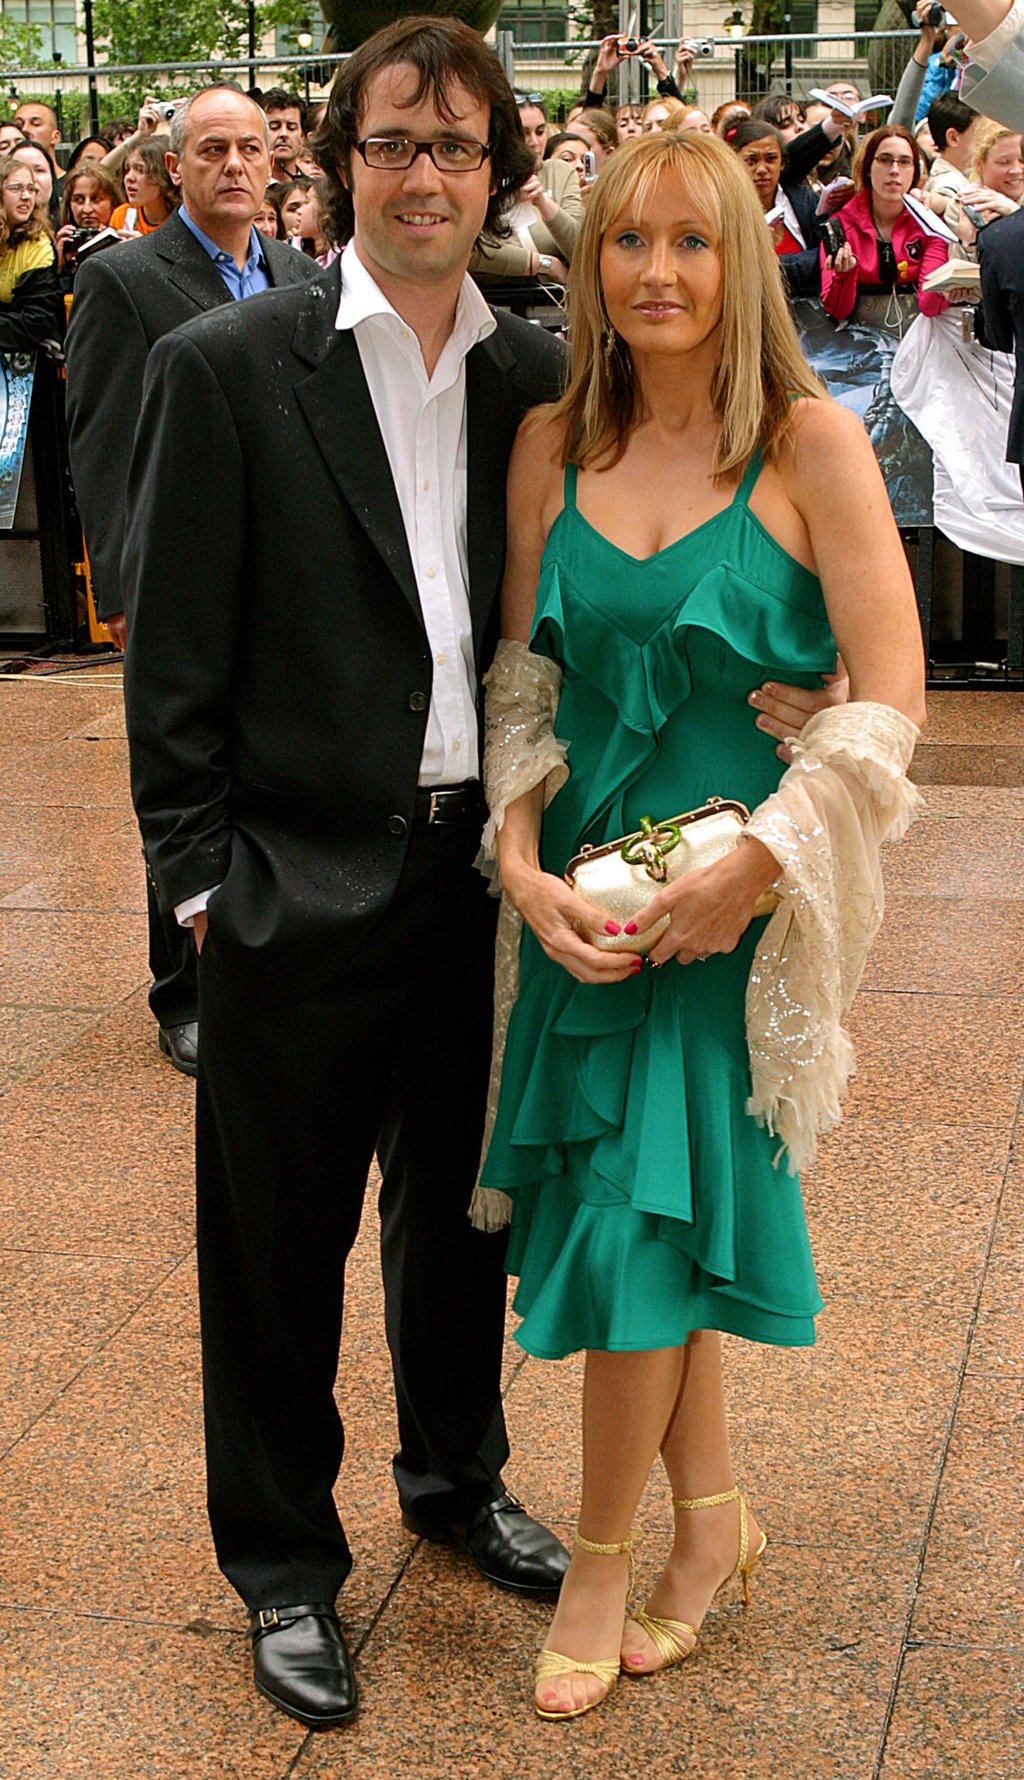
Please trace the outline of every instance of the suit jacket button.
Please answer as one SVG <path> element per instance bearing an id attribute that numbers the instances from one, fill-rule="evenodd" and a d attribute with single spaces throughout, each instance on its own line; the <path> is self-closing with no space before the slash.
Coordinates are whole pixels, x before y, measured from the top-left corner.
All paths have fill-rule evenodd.
<path id="1" fill-rule="evenodd" d="M 388 822 L 388 827 L 391 834 L 397 837 L 402 837 L 408 832 L 408 823 L 406 819 L 400 815 L 395 814 L 389 817 Z"/>
<path id="2" fill-rule="evenodd" d="M 414 691 L 409 695 L 408 702 L 408 709 L 413 712 L 419 713 L 425 710 L 428 704 L 428 698 L 427 694 L 421 691 Z"/>

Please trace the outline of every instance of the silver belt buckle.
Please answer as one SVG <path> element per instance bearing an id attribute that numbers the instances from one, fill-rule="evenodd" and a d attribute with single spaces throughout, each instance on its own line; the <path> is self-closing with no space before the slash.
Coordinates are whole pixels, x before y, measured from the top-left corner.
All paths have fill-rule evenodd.
<path id="1" fill-rule="evenodd" d="M 441 797 L 437 791 L 431 791 L 430 796 L 428 814 L 428 825 L 432 825 L 435 821 L 438 813 L 442 805 L 442 801 Z"/>

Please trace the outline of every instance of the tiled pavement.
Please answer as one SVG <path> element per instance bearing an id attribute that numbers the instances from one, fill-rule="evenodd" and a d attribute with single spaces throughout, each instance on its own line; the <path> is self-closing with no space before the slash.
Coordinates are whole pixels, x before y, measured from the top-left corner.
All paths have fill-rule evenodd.
<path id="1" fill-rule="evenodd" d="M 729 1393 L 740 1475 L 773 1537 L 746 1616 L 731 1599 L 711 1613 L 696 1658 L 657 1682 L 623 1684 L 605 1709 L 571 1726 L 543 1726 L 529 1711 L 529 1671 L 547 1612 L 488 1590 L 466 1563 L 419 1545 L 399 1527 L 389 1483 L 393 1415 L 382 1329 L 371 1201 L 354 1267 L 342 1373 L 350 1440 L 341 1489 L 357 1562 L 341 1608 L 357 1654 L 365 1708 L 345 1732 L 308 1735 L 253 1694 L 241 1614 L 213 1564 L 204 1518 L 191 1219 L 190 1086 L 159 1058 L 145 1000 L 144 905 L 116 675 L 0 682 L 0 1775 L 5 1780 L 192 1780 L 456 1780 L 473 1774 L 496 1780 L 662 1780 L 1019 1780 L 1024 1773 L 1024 1624 L 1019 1500 L 1024 1489 L 1024 1170 L 1013 1154 L 1024 1073 L 1024 699 L 1014 694 L 935 694 L 917 776 L 929 784 L 927 813 L 889 860 L 890 908 L 854 1013 L 860 1068 L 847 1119 L 806 1184 L 826 1307 L 816 1350 L 790 1353 L 729 1345 Z M 514 1486 L 565 1535 L 573 1522 L 578 1365 L 526 1361 L 510 1340 L 507 1366 Z M 667 1523 L 652 1500 L 642 1569 L 649 1572 Z"/>

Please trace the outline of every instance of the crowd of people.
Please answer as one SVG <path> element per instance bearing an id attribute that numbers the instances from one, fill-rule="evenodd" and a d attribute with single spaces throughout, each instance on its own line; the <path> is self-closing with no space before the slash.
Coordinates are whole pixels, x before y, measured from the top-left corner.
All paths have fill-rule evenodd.
<path id="1" fill-rule="evenodd" d="M 820 1306 L 797 1175 L 840 1114 L 854 1051 L 843 1025 L 881 916 L 880 848 L 911 821 L 919 797 L 906 775 L 924 712 L 922 643 L 907 562 L 865 428 L 827 394 L 802 357 L 788 296 L 818 277 L 826 310 L 906 296 L 940 310 L 961 293 L 923 290 L 939 241 L 903 201 L 913 187 L 927 200 L 921 133 L 892 116 L 856 140 L 847 81 L 813 120 L 786 94 L 704 115 L 686 77 L 642 43 L 659 95 L 642 109 L 606 105 L 607 79 L 631 48 L 608 38 L 568 128 L 552 132 L 539 95 L 513 93 L 482 38 L 458 21 L 408 19 L 379 30 L 340 68 L 312 136 L 295 95 L 208 86 L 162 119 L 153 105 L 101 157 L 79 156 L 55 232 L 32 144 L 0 159 L 10 290 L 57 291 L 57 233 L 109 227 L 109 252 L 78 241 L 66 359 L 71 462 L 100 611 L 123 646 L 132 785 L 151 885 L 150 942 L 161 1049 L 197 1081 L 198 1248 L 209 1510 L 219 1564 L 248 1609 L 256 1687 L 280 1709 L 314 1728 L 345 1723 L 359 1695 L 335 1601 L 353 1563 L 335 1492 L 345 1439 L 335 1394 L 346 1275 L 374 1150 L 381 1164 L 381 1252 L 399 1439 L 393 1475 L 405 1527 L 460 1549 L 499 1587 L 558 1599 L 536 1673 L 534 1707 L 548 1721 L 597 1708 L 621 1676 L 652 1675 L 688 1659 L 719 1587 L 749 1577 L 768 1539 L 735 1478 L 724 1405 L 722 1332 L 784 1346 L 811 1343 Z M 518 1276 L 519 1341 L 542 1360 L 585 1351 L 582 1498 L 571 1553 L 506 1488 L 501 1376 L 506 1272 Z M 948 91 L 931 101 L 946 211 L 959 204 L 964 251 L 1016 220 L 1014 111 L 998 82 L 1017 35 L 984 70 L 1002 122 L 984 129 Z M 674 1526 L 652 1594 L 633 1599 L 634 1513 L 660 1454 Z M 499 275 L 572 288 L 570 340 L 487 303 L 479 286 Z M 741 840 L 678 874 L 666 863 L 723 795 L 753 811 Z M 632 866 L 630 913 L 573 883 L 588 854 Z"/>

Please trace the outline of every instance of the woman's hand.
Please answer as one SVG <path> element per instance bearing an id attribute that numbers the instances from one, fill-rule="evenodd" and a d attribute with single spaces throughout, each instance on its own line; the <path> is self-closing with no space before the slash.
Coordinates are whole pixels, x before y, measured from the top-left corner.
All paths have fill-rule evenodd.
<path id="1" fill-rule="evenodd" d="M 520 863 L 513 867 L 502 860 L 502 883 L 505 891 L 549 957 L 578 981 L 597 983 L 620 981 L 639 971 L 642 961 L 638 954 L 627 951 L 602 951 L 589 941 L 588 934 L 619 933 L 622 929 L 553 874 Z"/>
<path id="2" fill-rule="evenodd" d="M 592 71 L 591 84 L 592 90 L 601 90 L 596 83 L 595 76 L 602 76 L 606 82 L 608 74 L 617 69 L 624 58 L 624 54 L 620 49 L 620 34 L 616 32 L 605 36 L 602 40 Z"/>
<path id="3" fill-rule="evenodd" d="M 75 226 L 72 222 L 62 226 L 55 235 L 56 260 L 57 268 L 62 268 L 65 249 L 75 231 Z"/>
<path id="4" fill-rule="evenodd" d="M 662 81 L 668 77 L 668 68 L 659 50 L 650 40 L 644 39 L 639 44 L 637 52 L 638 57 L 645 62 L 652 72 L 656 81 Z"/>
<path id="5" fill-rule="evenodd" d="M 858 263 L 849 243 L 845 240 L 834 255 L 826 258 L 826 264 L 838 277 L 857 272 Z"/>
<path id="6" fill-rule="evenodd" d="M 659 966 L 674 958 L 683 965 L 703 960 L 715 953 L 732 953 L 750 923 L 758 896 L 779 876 L 780 867 L 768 849 L 752 837 L 744 838 L 730 853 L 711 866 L 695 868 L 661 889 L 635 917 L 636 929 L 642 934 L 666 914 L 670 916 L 669 926 L 648 954 L 651 963 Z"/>
<path id="7" fill-rule="evenodd" d="M 965 188 L 960 194 L 961 207 L 965 202 L 981 214 L 986 224 L 1003 216 L 1016 214 L 1018 206 L 1014 200 L 984 185 Z"/>
<path id="8" fill-rule="evenodd" d="M 776 754 L 788 764 L 793 758 L 785 739 L 798 735 L 809 718 L 828 706 L 846 703 L 850 695 L 849 679 L 841 659 L 837 658 L 836 671 L 822 676 L 825 685 L 821 688 L 803 688 L 782 683 L 768 682 L 751 692 L 747 701 L 757 709 L 756 727 L 777 740 Z"/>
<path id="9" fill-rule="evenodd" d="M 138 115 L 137 126 L 137 136 L 142 137 L 152 135 L 156 132 L 161 121 L 156 99 L 152 96 L 146 96 Z"/>
<path id="10" fill-rule="evenodd" d="M 676 82 L 681 91 L 685 91 L 690 78 L 692 65 L 694 60 L 694 45 L 693 40 L 683 38 L 678 44 L 674 56 Z"/>
<path id="11" fill-rule="evenodd" d="M 537 210 L 542 219 L 547 222 L 557 215 L 559 208 L 557 201 L 545 190 L 538 175 L 534 174 L 525 181 L 519 192 L 519 197 L 525 202 L 531 202 Z"/>

